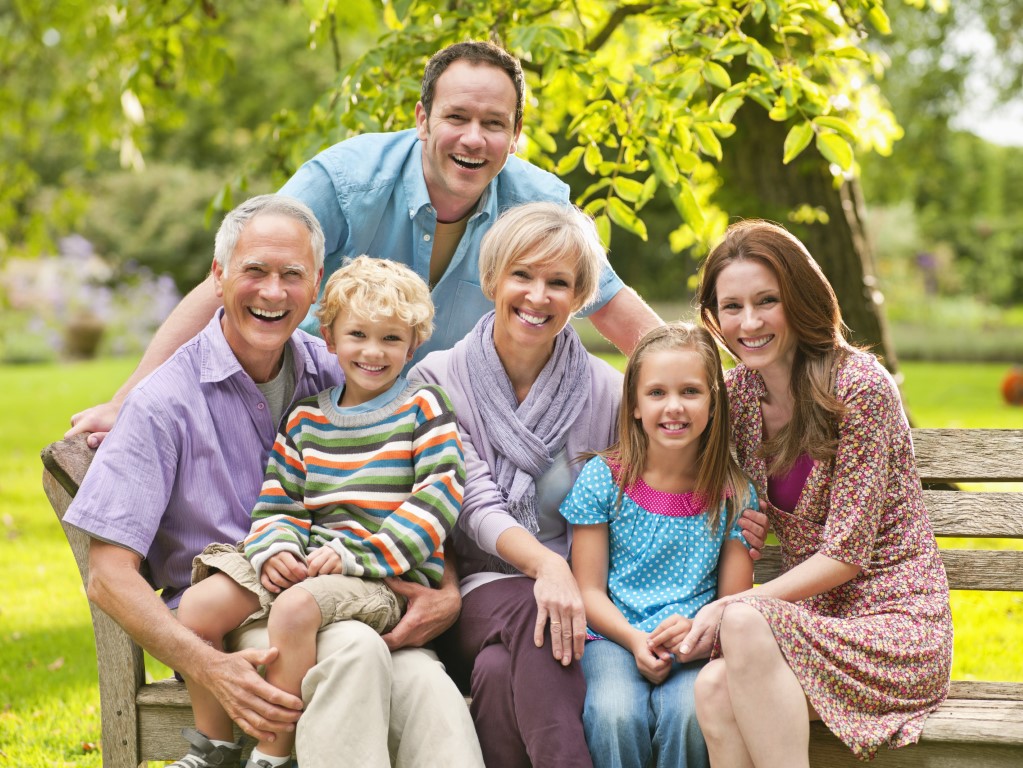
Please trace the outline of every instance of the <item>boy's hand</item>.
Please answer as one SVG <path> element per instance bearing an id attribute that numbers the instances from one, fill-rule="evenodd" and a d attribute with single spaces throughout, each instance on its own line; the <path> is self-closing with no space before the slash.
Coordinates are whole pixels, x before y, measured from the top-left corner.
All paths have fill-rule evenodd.
<path id="1" fill-rule="evenodd" d="M 260 577 L 261 584 L 269 591 L 276 594 L 305 579 L 309 575 L 307 565 L 289 552 L 279 552 L 271 557 L 264 563 Z"/>
<path id="2" fill-rule="evenodd" d="M 307 557 L 308 577 L 329 574 L 339 574 L 343 573 L 342 563 L 339 555 L 332 547 L 326 546 L 320 546 L 312 551 Z"/>

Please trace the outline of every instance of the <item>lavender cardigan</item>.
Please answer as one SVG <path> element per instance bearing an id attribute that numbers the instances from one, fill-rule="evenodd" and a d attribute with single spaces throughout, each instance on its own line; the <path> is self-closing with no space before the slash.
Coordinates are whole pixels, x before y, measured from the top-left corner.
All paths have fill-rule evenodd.
<path id="1" fill-rule="evenodd" d="M 497 555 L 496 541 L 505 531 L 519 525 L 505 509 L 503 496 L 492 477 L 491 467 L 496 463 L 496 454 L 473 398 L 471 388 L 457 374 L 459 360 L 464 359 L 467 342 L 463 339 L 451 349 L 431 353 L 410 371 L 409 378 L 439 384 L 447 393 L 454 407 L 465 456 L 466 476 L 462 508 L 452 540 L 458 559 L 458 574 L 463 578 L 483 571 L 486 554 Z M 566 452 L 571 460 L 586 452 L 605 449 L 617 439 L 617 418 L 622 386 L 622 374 L 605 362 L 590 354 L 591 384 L 589 390 L 577 393 L 590 404 L 568 433 Z M 571 462 L 573 480 L 582 469 L 582 462 Z M 559 553 L 567 557 L 568 551 Z"/>

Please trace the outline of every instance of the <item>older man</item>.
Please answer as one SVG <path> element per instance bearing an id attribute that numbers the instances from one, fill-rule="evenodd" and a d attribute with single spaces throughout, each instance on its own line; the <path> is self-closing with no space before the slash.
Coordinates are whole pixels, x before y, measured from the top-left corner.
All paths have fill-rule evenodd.
<path id="1" fill-rule="evenodd" d="M 569 202 L 569 189 L 558 178 L 514 156 L 523 126 L 524 76 L 518 59 L 490 42 L 462 42 L 438 51 L 426 66 L 413 130 L 358 136 L 328 148 L 306 163 L 280 191 L 304 201 L 316 212 L 327 240 L 326 275 L 330 275 L 346 256 L 365 254 L 406 263 L 430 284 L 437 311 L 434 337 L 417 351 L 416 361 L 435 349 L 447 349 L 464 336 L 493 305 L 481 293 L 478 265 L 479 242 L 502 210 L 531 201 Z M 221 304 L 209 279 L 188 295 L 162 327 L 133 375 L 109 402 L 73 416 L 70 433 L 90 431 L 89 443 L 96 446 L 115 419 L 119 405 L 134 384 L 199 329 Z M 599 298 L 589 309 L 594 326 L 624 352 L 629 353 L 641 335 L 661 321 L 607 266 L 601 277 Z M 303 327 L 315 332 L 313 321 Z"/>
<path id="2" fill-rule="evenodd" d="M 465 703 L 433 654 L 417 648 L 390 654 L 383 640 L 365 625 L 352 622 L 332 625 L 319 635 L 317 664 L 303 683 L 303 701 L 266 683 L 255 670 L 275 657 L 276 649 L 265 649 L 265 632 L 248 631 L 240 644 L 262 646 L 232 653 L 211 647 L 180 624 L 171 612 L 189 583 L 192 558 L 210 541 L 238 541 L 245 536 L 280 418 L 295 401 L 338 383 L 342 373 L 322 341 L 296 329 L 317 295 L 323 269 L 324 239 L 315 215 L 303 204 L 285 196 L 267 195 L 251 199 L 228 214 L 217 234 L 211 286 L 223 304 L 208 325 L 138 386 L 126 400 L 116 427 L 103 443 L 65 519 L 91 536 L 89 597 L 155 657 L 214 692 L 238 726 L 259 739 L 297 727 L 297 751 L 303 768 L 336 765 L 340 754 L 349 765 L 369 766 L 483 765 Z M 459 601 L 454 585 L 432 590 L 396 583 L 411 601 L 403 623 L 414 635 L 425 611 L 441 630 L 457 616 Z"/>

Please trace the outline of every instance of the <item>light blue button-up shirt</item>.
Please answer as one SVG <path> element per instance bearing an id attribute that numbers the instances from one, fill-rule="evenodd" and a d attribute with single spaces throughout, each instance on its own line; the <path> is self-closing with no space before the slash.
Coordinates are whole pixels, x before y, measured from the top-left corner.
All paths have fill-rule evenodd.
<path id="1" fill-rule="evenodd" d="M 279 192 L 303 200 L 316 214 L 327 238 L 323 282 L 340 266 L 344 258 L 365 254 L 406 264 L 428 282 L 437 218 L 427 190 L 422 165 L 422 145 L 414 129 L 399 132 L 361 135 L 336 144 L 304 164 Z M 536 201 L 569 202 L 569 188 L 558 178 L 513 155 L 484 192 L 446 271 L 431 291 L 436 310 L 435 331 L 431 339 L 417 350 L 413 364 L 431 351 L 453 347 L 494 304 L 482 295 L 478 266 L 479 248 L 483 236 L 502 211 L 520 204 Z M 599 296 L 586 312 L 601 308 L 621 289 L 624 285 L 608 264 L 601 274 Z M 313 334 L 319 331 L 315 304 L 301 327 Z"/>

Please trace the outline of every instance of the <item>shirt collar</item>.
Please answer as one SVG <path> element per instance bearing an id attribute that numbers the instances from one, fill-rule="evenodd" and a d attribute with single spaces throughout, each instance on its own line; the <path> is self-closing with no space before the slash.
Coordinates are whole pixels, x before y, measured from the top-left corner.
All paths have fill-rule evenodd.
<path id="1" fill-rule="evenodd" d="M 402 176 L 402 184 L 408 205 L 409 218 L 413 219 L 426 207 L 432 208 L 432 204 L 426 184 L 422 156 L 423 146 L 422 141 L 417 139 L 413 144 L 408 160 L 404 165 Z M 488 210 L 491 200 L 497 201 L 494 192 L 497 179 L 495 178 L 486 187 L 470 219 L 481 212 L 488 212 L 492 215 L 497 212 Z"/>
<path id="2" fill-rule="evenodd" d="M 224 381 L 244 370 L 230 346 L 223 332 L 222 323 L 224 308 L 219 308 L 210 322 L 200 334 L 200 382 L 205 383 L 214 383 Z M 304 344 L 297 343 L 299 334 L 305 333 L 297 329 L 286 343 L 291 344 L 296 371 L 299 375 L 304 367 L 306 374 L 315 375 L 316 371 L 315 363 Z"/>

